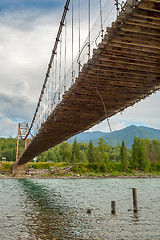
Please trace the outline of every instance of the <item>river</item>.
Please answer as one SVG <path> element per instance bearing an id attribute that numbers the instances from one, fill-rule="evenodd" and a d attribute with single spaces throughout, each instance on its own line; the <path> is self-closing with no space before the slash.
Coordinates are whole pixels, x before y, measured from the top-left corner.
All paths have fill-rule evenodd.
<path id="1" fill-rule="evenodd" d="M 0 179 L 0 240 L 51 240 L 55 239 L 59 240 L 68 239 L 72 240 L 81 239 L 100 240 L 104 239 L 115 240 L 130 240 L 134 239 L 147 240 L 160 240 L 160 178 L 153 179 L 28 179 Z M 139 213 L 133 213 L 132 200 L 132 187 L 137 188 L 138 202 Z M 116 201 L 116 215 L 110 213 L 112 200 Z M 91 213 L 87 213 L 89 208 Z"/>

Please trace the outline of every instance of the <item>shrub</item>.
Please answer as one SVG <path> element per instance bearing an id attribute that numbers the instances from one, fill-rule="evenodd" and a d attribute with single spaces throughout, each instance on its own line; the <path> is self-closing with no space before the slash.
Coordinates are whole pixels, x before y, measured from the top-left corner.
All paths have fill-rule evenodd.
<path id="1" fill-rule="evenodd" d="M 88 168 L 90 171 L 91 172 L 96 172 L 96 174 L 99 170 L 98 169 L 98 164 L 96 163 L 94 164 L 88 164 Z"/>
<path id="2" fill-rule="evenodd" d="M 107 172 L 107 167 L 103 162 L 101 165 L 100 163 L 99 170 L 99 171 L 103 173 Z"/>
<path id="3" fill-rule="evenodd" d="M 160 171 L 160 164 L 158 163 L 156 164 L 151 164 L 150 169 L 151 172 L 158 171 Z"/>
<path id="4" fill-rule="evenodd" d="M 40 162 L 36 163 L 28 163 L 28 168 L 39 169 L 50 169 L 50 165 L 48 163 L 44 162 Z"/>
<path id="5" fill-rule="evenodd" d="M 2 161 L 0 170 L 3 171 L 11 171 L 13 164 L 13 162 L 3 162 Z"/>
<path id="6" fill-rule="evenodd" d="M 64 162 L 59 163 L 49 162 L 39 162 L 35 163 L 29 162 L 28 164 L 28 168 L 41 169 L 50 169 L 50 167 L 63 167 L 68 166 L 68 163 L 62 163 Z"/>
<path id="7" fill-rule="evenodd" d="M 87 166 L 86 168 L 85 164 L 77 164 L 73 167 L 72 168 L 71 170 L 75 173 L 80 174 L 88 172 L 87 171 Z"/>

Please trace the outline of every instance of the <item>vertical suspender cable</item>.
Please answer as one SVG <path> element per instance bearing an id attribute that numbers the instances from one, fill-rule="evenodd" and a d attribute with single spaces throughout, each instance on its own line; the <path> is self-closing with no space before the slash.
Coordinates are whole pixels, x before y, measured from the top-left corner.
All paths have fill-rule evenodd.
<path id="1" fill-rule="evenodd" d="M 64 62 L 65 60 L 64 65 L 64 93 L 66 90 L 66 67 L 67 57 L 66 59 L 67 53 L 67 18 L 65 21 L 65 58 Z"/>
<path id="2" fill-rule="evenodd" d="M 53 73 L 52 71 L 52 101 L 53 99 L 53 94 L 54 88 L 55 74 L 55 57 L 52 64 Z"/>
<path id="3" fill-rule="evenodd" d="M 55 55 L 56 53 L 57 47 L 62 30 L 66 16 L 67 12 L 69 9 L 70 0 L 66 0 L 66 5 L 65 3 L 64 9 L 60 23 L 59 29 L 58 30 L 56 39 L 52 52 L 51 57 L 49 62 L 48 67 L 44 81 L 41 92 L 39 98 L 34 115 L 30 126 L 27 134 L 25 138 L 26 139 L 31 132 L 31 130 L 33 126 L 35 119 L 37 115 L 37 113 L 39 109 L 40 103 L 41 103 L 44 92 L 45 87 L 52 67 L 52 63 Z"/>
<path id="4" fill-rule="evenodd" d="M 56 57 L 55 62 L 55 80 L 54 93 L 54 105 L 56 105 L 56 101 L 57 89 L 57 64 L 58 66 L 57 61 L 57 57 L 58 59 L 57 55 L 59 54 L 56 54 L 55 57 Z"/>
<path id="5" fill-rule="evenodd" d="M 101 0 L 99 0 L 100 9 L 100 13 L 101 27 L 101 36 L 103 39 L 103 21 L 102 8 L 102 4 Z"/>
<path id="6" fill-rule="evenodd" d="M 50 79 L 48 79 L 46 86 L 47 84 L 47 118 L 49 115 L 49 95 L 50 90 L 50 86 L 49 82 L 50 84 Z"/>
<path id="7" fill-rule="evenodd" d="M 56 55 L 55 68 L 55 94 L 57 90 L 57 64 L 58 66 L 57 61 L 57 53 Z"/>
<path id="8" fill-rule="evenodd" d="M 79 4 L 78 8 L 79 6 L 79 55 L 80 57 L 80 53 L 81 39 L 81 27 L 80 22 L 81 24 L 81 15 L 80 6 L 81 8 L 80 4 L 80 0 L 79 1 L 78 6 Z M 79 62 L 79 73 L 80 71 L 80 67 L 81 65 L 79 60 Z"/>
<path id="9" fill-rule="evenodd" d="M 73 2 L 75 0 L 72 0 L 72 85 L 74 82 L 74 77 L 73 64 L 73 49 L 74 45 L 73 47 L 74 37 L 74 33 L 73 30 L 74 32 L 73 27 L 74 23 L 73 25 L 74 18 L 73 13 L 74 9 Z"/>
<path id="10" fill-rule="evenodd" d="M 88 0 L 88 43 L 89 41 L 88 46 L 88 58 L 90 58 L 90 49 L 91 37 L 90 33 L 91 27 L 91 7 L 90 0 Z"/>
<path id="11" fill-rule="evenodd" d="M 53 68 L 52 72 L 52 76 L 51 89 L 51 94 L 50 98 L 51 102 L 51 113 L 53 111 L 53 107 L 54 95 L 54 88 L 55 74 L 54 76 L 55 72 L 55 57 L 52 64 L 52 70 Z"/>
<path id="12" fill-rule="evenodd" d="M 48 98 L 47 100 L 48 90 L 47 84 L 46 82 L 46 86 L 45 90 L 46 88 L 45 99 L 45 110 L 44 108 L 45 121 L 47 118 L 47 108 L 48 100 L 47 102 Z"/>
<path id="13" fill-rule="evenodd" d="M 61 58 L 62 54 L 62 36 L 61 34 L 60 41 L 60 53 L 59 66 L 59 85 L 58 98 L 59 102 L 60 101 L 61 87 L 61 70 L 62 66 L 61 68 L 62 64 L 62 56 Z"/>

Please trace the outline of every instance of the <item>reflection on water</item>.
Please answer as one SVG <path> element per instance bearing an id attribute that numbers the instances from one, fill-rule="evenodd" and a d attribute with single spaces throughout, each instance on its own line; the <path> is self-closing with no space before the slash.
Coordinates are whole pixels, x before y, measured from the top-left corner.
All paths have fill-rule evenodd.
<path id="1" fill-rule="evenodd" d="M 160 217 L 159 213 L 160 209 L 160 179 L 78 179 L 37 179 L 33 180 L 19 179 L 0 179 L 0 240 L 12 240 L 26 239 L 30 240 L 35 239 L 42 240 L 57 239 L 91 239 L 96 240 L 107 239 L 116 240 L 135 239 L 148 240 L 152 239 L 156 240 L 160 239 L 160 231 L 159 229 Z M 137 187 L 138 197 L 138 201 L 139 211 L 135 214 L 132 209 L 132 188 Z M 110 205 L 112 200 L 116 201 L 116 216 L 110 213 L 111 209 Z"/>
<path id="2" fill-rule="evenodd" d="M 138 224 L 139 220 L 138 212 L 134 212 L 133 215 L 133 222 L 136 224 Z"/>
<path id="3" fill-rule="evenodd" d="M 63 236 L 67 239 L 67 235 L 73 237 L 73 239 L 77 237 L 75 236 L 74 238 L 74 229 L 72 229 L 72 214 L 71 209 L 69 209 L 65 203 L 65 201 L 59 192 L 55 192 L 55 188 L 53 186 L 51 191 L 48 191 L 48 189 L 41 185 L 36 182 L 35 182 L 28 180 L 18 180 L 21 185 L 23 190 L 25 193 L 26 197 L 25 204 L 28 205 L 28 204 L 32 206 L 32 211 L 34 215 L 34 218 L 32 218 L 34 226 L 37 226 L 33 230 L 33 226 L 29 227 L 30 233 L 37 237 L 41 236 L 41 239 L 53 239 L 54 236 L 57 239 L 62 239 L 61 233 L 63 232 Z"/>

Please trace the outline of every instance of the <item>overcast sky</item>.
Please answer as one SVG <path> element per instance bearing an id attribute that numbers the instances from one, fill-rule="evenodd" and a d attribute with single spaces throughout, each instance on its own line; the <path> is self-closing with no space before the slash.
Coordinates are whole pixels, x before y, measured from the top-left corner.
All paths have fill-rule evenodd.
<path id="1" fill-rule="evenodd" d="M 30 122 L 32 118 L 44 79 L 51 52 L 56 35 L 65 2 L 65 0 L 1 0 L 0 3 L 0 137 L 16 136 L 17 132 L 17 126 L 18 122 L 23 121 Z M 133 124 L 138 125 L 142 125 L 155 128 L 160 129 L 159 121 L 160 117 L 159 107 L 160 97 L 159 91 L 157 93 L 137 104 L 133 107 L 129 108 L 122 113 L 116 115 L 110 119 L 110 123 L 113 130 L 117 130 Z M 91 130 L 109 131 L 106 120 L 104 122 L 92 128 Z M 100 0 L 92 0 L 92 11 L 94 16 L 96 16 L 98 10 L 97 5 Z M 104 4 L 105 0 L 102 1 Z"/>

